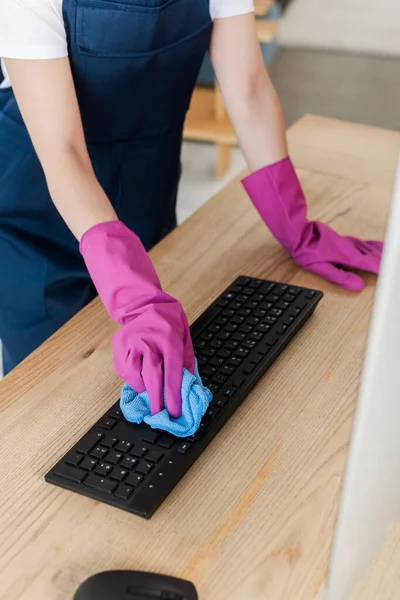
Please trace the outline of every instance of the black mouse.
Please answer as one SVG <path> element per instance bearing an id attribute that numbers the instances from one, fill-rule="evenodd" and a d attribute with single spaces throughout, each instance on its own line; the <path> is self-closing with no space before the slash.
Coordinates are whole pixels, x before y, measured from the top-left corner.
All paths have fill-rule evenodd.
<path id="1" fill-rule="evenodd" d="M 118 571 L 107 571 L 96 574 L 83 582 L 75 593 L 74 600 L 198 600 L 197 591 L 191 582 L 176 578 L 153 573 L 135 571 L 122 570 Z"/>

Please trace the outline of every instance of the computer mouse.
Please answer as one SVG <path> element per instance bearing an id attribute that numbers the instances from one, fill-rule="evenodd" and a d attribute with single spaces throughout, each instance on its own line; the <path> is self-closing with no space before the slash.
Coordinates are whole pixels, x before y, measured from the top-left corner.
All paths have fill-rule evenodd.
<path id="1" fill-rule="evenodd" d="M 197 591 L 191 582 L 176 578 L 154 573 L 124 570 L 118 571 L 107 571 L 96 574 L 83 582 L 75 593 L 74 600 L 198 600 Z"/>

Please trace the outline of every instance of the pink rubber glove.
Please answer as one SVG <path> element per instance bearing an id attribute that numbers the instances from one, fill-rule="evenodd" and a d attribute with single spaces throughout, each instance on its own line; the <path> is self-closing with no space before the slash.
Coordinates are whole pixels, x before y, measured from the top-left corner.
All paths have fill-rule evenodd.
<path id="1" fill-rule="evenodd" d="M 152 415 L 164 409 L 163 390 L 165 385 L 167 409 L 173 418 L 181 416 L 181 386 L 184 367 L 193 374 L 195 366 L 195 360 L 188 322 L 180 302 L 164 292 L 151 261 L 138 237 L 119 220 L 97 225 L 88 230 L 81 239 L 80 250 L 97 291 L 110 316 L 123 326 L 113 336 L 114 365 L 117 374 L 138 393 L 147 390 L 150 400 Z"/>
<path id="2" fill-rule="evenodd" d="M 353 237 L 341 236 L 324 223 L 307 220 L 307 207 L 305 197 L 290 158 L 286 158 L 270 166 L 265 167 L 245 178 L 242 183 L 253 203 L 264 221 L 276 239 L 292 256 L 299 265 L 351 291 L 361 291 L 365 284 L 361 277 L 347 270 L 360 270 L 377 274 L 379 270 L 383 247 L 383 243 L 378 241 L 362 241 Z"/>

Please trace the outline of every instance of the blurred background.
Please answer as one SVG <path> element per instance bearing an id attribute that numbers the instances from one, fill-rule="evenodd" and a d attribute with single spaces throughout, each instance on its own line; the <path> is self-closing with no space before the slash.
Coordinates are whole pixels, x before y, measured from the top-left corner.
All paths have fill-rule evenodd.
<path id="1" fill-rule="evenodd" d="M 400 121 L 400 1 L 394 0 L 255 0 L 258 33 L 264 60 L 281 100 L 287 127 L 305 114 L 309 113 L 398 130 Z M 178 204 L 178 218 L 181 223 L 246 166 L 235 144 L 236 140 L 217 88 L 214 84 L 214 76 L 208 56 L 201 70 L 185 129 L 185 141 L 182 155 L 183 171 Z"/>

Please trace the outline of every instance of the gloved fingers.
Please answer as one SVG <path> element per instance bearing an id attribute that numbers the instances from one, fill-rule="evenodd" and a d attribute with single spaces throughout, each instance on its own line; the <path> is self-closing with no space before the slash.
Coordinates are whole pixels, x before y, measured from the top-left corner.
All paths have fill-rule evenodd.
<path id="1" fill-rule="evenodd" d="M 144 385 L 149 397 L 151 413 L 153 415 L 157 414 L 164 408 L 163 393 L 163 366 L 162 357 L 156 349 L 152 349 L 146 342 L 143 347 L 142 364 L 141 372 Z"/>
<path id="2" fill-rule="evenodd" d="M 115 373 L 133 388 L 138 394 L 145 390 L 145 385 L 141 375 L 142 365 L 142 356 L 141 345 L 139 341 L 136 342 L 130 338 L 130 343 L 127 343 L 127 331 L 123 327 L 114 334 L 112 338 L 114 365 Z"/>
<path id="3" fill-rule="evenodd" d="M 183 362 L 183 366 L 192 374 L 194 374 L 195 368 L 195 362 L 196 362 L 193 345 L 190 333 L 189 325 L 186 322 L 184 335 Z"/>
<path id="4" fill-rule="evenodd" d="M 330 263 L 314 263 L 307 268 L 309 270 L 317 274 L 330 281 L 339 285 L 345 289 L 356 292 L 361 291 L 364 287 L 364 282 L 362 278 L 354 273 L 345 271 L 339 267 L 337 267 Z"/>
<path id="5" fill-rule="evenodd" d="M 379 273 L 381 261 L 381 255 L 377 256 L 373 254 L 366 255 L 360 252 L 358 260 L 354 262 L 353 268 L 354 268 L 375 274 Z"/>
<path id="6" fill-rule="evenodd" d="M 182 395 L 181 391 L 183 374 L 183 352 L 183 345 L 178 347 L 171 347 L 165 352 L 163 357 L 164 361 L 164 380 L 167 410 L 172 418 L 178 418 L 181 416 L 182 408 Z"/>
<path id="7" fill-rule="evenodd" d="M 367 256 L 371 255 L 380 258 L 382 254 L 383 250 L 383 242 L 379 241 L 371 240 L 362 240 L 350 236 L 345 239 L 350 241 L 355 248 L 363 254 Z"/>

